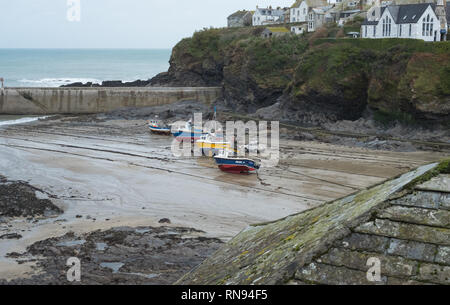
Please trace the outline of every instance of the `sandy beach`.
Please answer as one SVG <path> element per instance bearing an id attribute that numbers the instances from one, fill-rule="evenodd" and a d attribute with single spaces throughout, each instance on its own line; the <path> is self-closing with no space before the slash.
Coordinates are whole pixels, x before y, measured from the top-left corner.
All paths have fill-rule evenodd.
<path id="1" fill-rule="evenodd" d="M 89 239 L 93 231 L 124 227 L 131 228 L 145 227 L 148 232 L 158 227 L 195 229 L 195 234 L 183 232 L 180 236 L 202 238 L 213 244 L 208 253 L 218 247 L 221 241 L 226 241 L 251 224 L 272 221 L 316 206 L 328 201 L 339 198 L 396 176 L 418 166 L 444 157 L 445 153 L 426 151 L 404 152 L 379 151 L 314 142 L 281 140 L 281 162 L 277 168 L 261 169 L 258 175 L 237 176 L 220 172 L 211 158 L 175 158 L 170 149 L 172 138 L 150 134 L 144 120 L 103 119 L 87 116 L 54 118 L 28 124 L 8 126 L 0 129 L 0 174 L 10 181 L 23 181 L 34 187 L 38 198 L 48 199 L 64 212 L 53 217 L 1 219 L 0 224 L 0 235 L 17 233 L 21 237 L 17 239 L 0 239 L 0 280 L 14 280 L 30 278 L 44 272 L 38 258 L 39 251 L 26 254 L 27 259 L 17 259 L 34 243 L 52 238 L 66 236 L 66 241 L 78 236 Z M 114 278 L 114 269 L 99 267 L 105 272 L 97 277 Z M 138 276 L 138 283 L 150 281 L 149 277 Z M 82 251 L 81 244 L 72 245 L 75 253 Z"/>

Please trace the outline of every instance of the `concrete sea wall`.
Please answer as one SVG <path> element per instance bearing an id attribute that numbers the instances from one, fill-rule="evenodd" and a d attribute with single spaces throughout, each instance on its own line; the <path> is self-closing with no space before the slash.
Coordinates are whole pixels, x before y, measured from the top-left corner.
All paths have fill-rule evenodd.
<path id="1" fill-rule="evenodd" d="M 204 103 L 209 104 L 221 96 L 221 88 L 217 87 L 158 87 L 106 88 L 5 88 L 0 93 L 0 114 L 29 115 L 54 114 L 81 114 L 106 112 L 125 107 L 139 107 L 154 106 L 168 104 L 182 100 L 196 100 Z"/>

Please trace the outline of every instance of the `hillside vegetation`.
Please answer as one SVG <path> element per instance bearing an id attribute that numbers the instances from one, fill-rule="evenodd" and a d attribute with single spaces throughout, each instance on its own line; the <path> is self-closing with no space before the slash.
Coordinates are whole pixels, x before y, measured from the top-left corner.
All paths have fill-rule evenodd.
<path id="1" fill-rule="evenodd" d="M 419 40 L 397 39 L 387 39 L 373 40 L 365 39 L 335 38 L 343 36 L 343 30 L 332 26 L 304 36 L 288 35 L 276 38 L 266 39 L 259 37 L 263 28 L 207 29 L 197 32 L 190 38 L 183 39 L 173 50 L 169 71 L 158 76 L 152 80 L 152 84 L 224 86 L 224 103 L 238 110 L 251 112 L 280 101 L 292 120 L 292 113 L 307 111 L 320 114 L 326 120 L 358 119 L 368 110 L 379 121 L 397 120 L 408 123 L 427 122 L 448 123 L 450 115 L 450 42 L 427 43 Z"/>

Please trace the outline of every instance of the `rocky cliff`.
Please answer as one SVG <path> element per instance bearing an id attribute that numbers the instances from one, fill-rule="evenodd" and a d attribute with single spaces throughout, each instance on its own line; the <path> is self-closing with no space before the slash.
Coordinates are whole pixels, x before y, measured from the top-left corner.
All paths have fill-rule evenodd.
<path id="1" fill-rule="evenodd" d="M 262 28 L 205 29 L 182 41 L 173 49 L 169 71 L 161 74 L 150 81 L 150 85 L 223 86 L 224 100 L 219 103 L 235 110 L 252 113 L 258 110 L 261 117 L 278 119 L 310 125 L 321 125 L 342 120 L 356 120 L 364 117 L 373 119 L 383 124 L 393 121 L 409 124 L 449 126 L 450 118 L 450 42 L 428 43 L 416 40 L 398 39 L 367 40 L 363 39 L 335 39 L 340 30 L 332 27 L 307 36 L 287 35 L 283 37 L 265 39 L 260 37 Z"/>

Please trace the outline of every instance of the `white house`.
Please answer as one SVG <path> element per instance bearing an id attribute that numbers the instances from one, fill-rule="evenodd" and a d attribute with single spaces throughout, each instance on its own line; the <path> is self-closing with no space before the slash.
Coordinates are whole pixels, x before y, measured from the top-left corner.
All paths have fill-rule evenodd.
<path id="1" fill-rule="evenodd" d="M 436 4 L 432 3 L 420 3 L 418 4 L 396 5 L 391 5 L 381 8 L 379 15 L 374 11 L 372 15 L 363 22 L 361 28 L 361 38 L 402 38 L 421 39 L 425 41 L 437 41 L 441 39 L 440 34 L 440 22 L 435 13 Z"/>
<path id="2" fill-rule="evenodd" d="M 308 21 L 308 14 L 311 9 L 314 8 L 327 6 L 327 0 L 297 0 L 291 8 L 290 11 L 290 21 L 291 23 L 300 22 L 304 22 Z"/>
<path id="3" fill-rule="evenodd" d="M 275 9 L 271 7 L 267 8 L 261 8 L 257 7 L 255 12 L 253 15 L 253 26 L 265 25 L 272 24 L 276 24 L 283 23 L 284 21 L 284 15 L 285 11 L 284 10 L 279 8 Z"/>
<path id="4" fill-rule="evenodd" d="M 303 24 L 299 25 L 291 26 L 291 32 L 297 35 L 300 35 L 306 32 L 307 28 L 307 25 L 306 24 Z"/>

